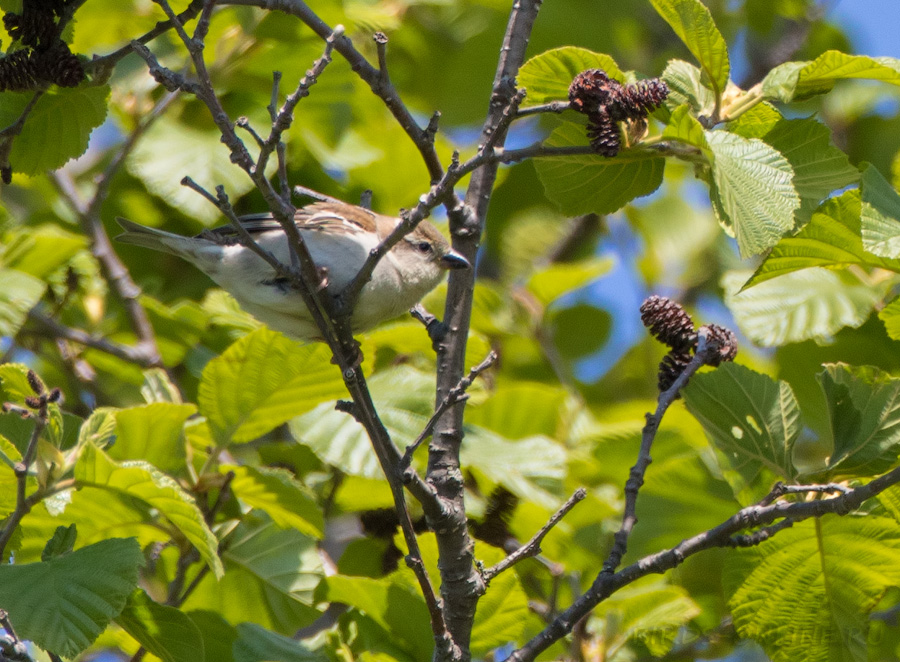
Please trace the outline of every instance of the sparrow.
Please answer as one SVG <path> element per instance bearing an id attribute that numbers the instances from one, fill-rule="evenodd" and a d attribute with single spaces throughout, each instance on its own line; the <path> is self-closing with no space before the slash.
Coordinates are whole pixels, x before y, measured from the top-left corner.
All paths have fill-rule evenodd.
<path id="1" fill-rule="evenodd" d="M 191 238 L 144 226 L 117 216 L 117 221 L 126 232 L 116 237 L 118 241 L 176 255 L 190 262 L 233 296 L 242 308 L 272 329 L 301 340 L 320 340 L 321 335 L 299 292 L 284 277 L 279 277 L 268 263 L 240 243 L 235 228 L 229 225 L 207 230 Z M 446 238 L 430 223 L 423 221 L 388 252 L 378 263 L 369 282 L 362 288 L 351 316 L 353 332 L 365 331 L 408 310 L 441 281 L 447 269 L 469 268 L 469 262 L 451 248 Z M 326 282 L 325 293 L 339 295 L 356 275 L 371 251 L 391 233 L 401 220 L 349 204 L 329 201 L 310 204 L 296 211 L 294 221 L 317 267 L 322 271 Z M 259 244 L 284 264 L 290 264 L 289 245 L 283 229 L 270 213 L 241 216 L 240 222 Z"/>

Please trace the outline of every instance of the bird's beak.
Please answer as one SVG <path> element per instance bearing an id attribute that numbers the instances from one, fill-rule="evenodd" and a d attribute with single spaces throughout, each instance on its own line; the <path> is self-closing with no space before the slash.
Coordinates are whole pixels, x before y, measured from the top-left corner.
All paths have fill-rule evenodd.
<path id="1" fill-rule="evenodd" d="M 440 258 L 441 266 L 447 269 L 457 269 L 470 268 L 471 266 L 468 260 L 456 251 L 450 250 Z"/>

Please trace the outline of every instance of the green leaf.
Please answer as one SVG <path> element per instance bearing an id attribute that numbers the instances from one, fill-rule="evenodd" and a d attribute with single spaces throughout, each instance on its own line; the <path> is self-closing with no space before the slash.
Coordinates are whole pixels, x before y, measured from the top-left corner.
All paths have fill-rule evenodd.
<path id="1" fill-rule="evenodd" d="M 665 139 L 676 140 L 694 146 L 709 154 L 710 149 L 702 126 L 692 113 L 689 105 L 680 105 L 672 112 L 669 121 L 662 134 Z"/>
<path id="2" fill-rule="evenodd" d="M 123 611 L 115 618 L 115 622 L 149 652 L 165 662 L 196 662 L 204 659 L 204 646 L 200 631 L 193 621 L 181 610 L 154 602 L 143 590 L 139 589 L 131 594 Z"/>
<path id="3" fill-rule="evenodd" d="M 467 470 L 486 478 L 489 485 L 480 485 L 483 493 L 487 493 L 492 485 L 502 485 L 515 494 L 524 499 L 548 508 L 557 508 L 561 502 L 559 496 L 565 474 L 566 453 L 564 448 L 549 438 L 538 435 L 512 441 L 488 430 L 473 426 L 466 429 L 466 439 L 470 442 L 463 445 L 461 452 L 462 463 Z"/>
<path id="4" fill-rule="evenodd" d="M 823 53 L 811 62 L 788 62 L 772 69 L 762 82 L 762 91 L 765 96 L 786 102 L 828 92 L 832 89 L 837 80 L 846 79 L 864 79 L 877 80 L 900 86 L 900 60 L 887 57 L 871 57 L 860 55 L 852 55 L 832 50 Z"/>
<path id="5" fill-rule="evenodd" d="M 493 391 L 487 401 L 477 406 L 467 405 L 466 414 L 466 423 L 489 429 L 510 439 L 518 439 L 538 434 L 542 434 L 552 438 L 559 435 L 567 407 L 568 394 L 565 389 L 545 383 L 517 380 Z M 523 411 L 528 411 L 528 416 L 521 416 Z"/>
<path id="6" fill-rule="evenodd" d="M 795 228 L 804 225 L 822 200 L 834 191 L 854 184 L 860 180 L 860 172 L 849 163 L 847 155 L 831 143 L 831 130 L 812 118 L 791 120 L 781 119 L 764 137 L 764 141 L 777 150 L 787 159 L 794 173 L 792 182 L 800 198 L 800 205 L 795 214 Z"/>
<path id="7" fill-rule="evenodd" d="M 269 631 L 254 623 L 241 623 L 236 629 L 238 636 L 233 645 L 234 662 L 329 662 L 332 658 L 322 650 L 311 649 L 307 644 L 279 634 Z"/>
<path id="8" fill-rule="evenodd" d="M 71 159 L 82 155 L 86 151 L 92 130 L 102 124 L 107 114 L 107 103 L 110 92 L 109 86 L 83 86 L 69 89 L 52 88 L 43 94 L 28 117 L 20 135 L 14 140 L 10 160 L 15 172 L 33 176 L 57 169 Z M 18 104 L 10 104 L 8 110 L 0 111 L 0 125 L 7 126 L 15 121 L 22 109 Z M 18 101 L 26 101 L 30 95 L 16 95 Z"/>
<path id="9" fill-rule="evenodd" d="M 365 430 L 356 420 L 344 413 L 335 410 L 334 403 L 328 402 L 291 421 L 290 428 L 293 435 L 298 441 L 309 446 L 322 461 L 332 465 L 351 475 L 380 479 L 384 477 Z M 433 410 L 435 381 L 434 374 L 426 374 L 407 365 L 376 372 L 368 382 L 379 416 L 399 449 L 412 443 L 424 427 Z"/>
<path id="10" fill-rule="evenodd" d="M 307 625 L 320 614 L 315 610 L 313 593 L 324 573 L 316 540 L 293 529 L 281 529 L 264 514 L 255 511 L 243 519 L 230 535 L 228 548 L 221 554 L 226 571 L 221 581 L 209 576 L 203 579 L 185 603 L 183 609 L 206 609 L 220 614 L 232 625 L 249 621 L 285 634 L 292 634 L 300 627 Z"/>
<path id="11" fill-rule="evenodd" d="M 612 658 L 629 640 L 645 644 L 653 657 L 660 657 L 668 653 L 677 638 L 680 629 L 702 612 L 682 587 L 655 582 L 649 585 L 635 584 L 618 591 L 598 607 L 591 616 L 604 620 L 603 630 L 608 657 Z M 593 625 L 588 628 L 593 631 L 599 631 L 599 627 Z"/>
<path id="12" fill-rule="evenodd" d="M 828 461 L 828 471 L 844 476 L 871 476 L 887 470 L 896 462 L 900 440 L 900 380 L 874 367 L 853 367 L 842 364 L 828 364 L 817 377 L 824 392 L 831 425 L 832 453 Z"/>
<path id="13" fill-rule="evenodd" d="M 763 346 L 776 346 L 810 339 L 827 340 L 844 327 L 859 327 L 868 317 L 876 304 L 881 301 L 882 293 L 880 289 L 862 283 L 852 274 L 815 267 L 790 273 L 744 290 L 740 287 L 749 274 L 745 271 L 728 272 L 722 279 L 726 302 L 742 332 L 755 342 Z"/>
<path id="14" fill-rule="evenodd" d="M 891 185 L 873 165 L 867 163 L 862 165 L 861 199 L 862 197 L 861 226 L 862 243 L 865 249 L 876 256 L 894 259 L 900 258 L 900 197 Z"/>
<path id="15" fill-rule="evenodd" d="M 796 235 L 785 237 L 772 250 L 742 289 L 746 289 L 782 275 L 813 267 L 837 269 L 856 264 L 867 268 L 876 267 L 900 273 L 900 260 L 890 260 L 877 257 L 864 249 L 860 221 L 861 204 L 859 191 L 852 190 L 824 202 L 813 214 L 808 224 Z"/>
<path id="16" fill-rule="evenodd" d="M 202 637 L 205 659 L 197 662 L 234 662 L 233 649 L 233 643 L 238 638 L 237 630 L 233 627 L 218 613 L 206 610 L 193 610 L 186 613 L 197 627 Z"/>
<path id="17" fill-rule="evenodd" d="M 571 46 L 566 46 L 542 53 L 528 60 L 520 69 L 517 78 L 518 86 L 527 90 L 527 105 L 543 104 L 553 101 L 568 101 L 568 89 L 575 76 L 588 69 L 602 69 L 611 78 L 625 83 L 625 76 L 610 56 L 593 52 L 587 49 Z"/>
<path id="18" fill-rule="evenodd" d="M 53 558 L 67 554 L 73 551 L 75 542 L 77 537 L 77 528 L 75 524 L 67 526 L 61 526 L 57 528 L 52 537 L 47 543 L 41 555 L 41 560 L 45 562 L 49 561 Z"/>
<path id="19" fill-rule="evenodd" d="M 754 256 L 775 245 L 782 236 L 793 228 L 795 211 L 800 205 L 800 198 L 792 183 L 793 171 L 787 159 L 772 147 L 758 139 L 748 139 L 722 130 L 706 132 L 707 140 L 713 155 L 711 199 L 720 223 L 736 237 L 742 257 Z"/>
<path id="20" fill-rule="evenodd" d="M 613 265 L 612 260 L 607 258 L 595 258 L 581 262 L 553 264 L 536 271 L 529 280 L 526 287 L 542 305 L 546 306 L 561 296 L 585 286 L 609 272 Z"/>
<path id="21" fill-rule="evenodd" d="M 358 609 L 375 621 L 392 639 L 417 660 L 431 659 L 433 646 L 429 616 L 424 600 L 410 570 L 403 568 L 386 577 L 377 579 L 336 575 L 328 577 L 325 581 L 325 599 L 331 602 L 342 602 Z"/>
<path id="22" fill-rule="evenodd" d="M 516 572 L 507 571 L 492 579 L 484 595 L 478 602 L 471 634 L 471 651 L 474 658 L 484 658 L 492 651 L 511 642 L 521 641 L 531 614 L 526 593 Z M 479 543 L 477 558 L 487 566 L 495 564 L 503 558 L 504 554 L 495 548 L 483 546 Z"/>
<path id="23" fill-rule="evenodd" d="M 759 546 L 734 551 L 726 565 L 725 586 L 738 635 L 758 642 L 774 662 L 789 662 L 802 659 L 835 662 L 866 659 L 866 641 L 870 623 L 869 615 L 889 586 L 897 586 L 900 581 L 900 538 L 895 520 L 878 517 L 840 517 L 826 515 L 821 520 L 800 522 Z"/>
<path id="24" fill-rule="evenodd" d="M 75 478 L 81 486 L 93 486 L 121 493 L 144 502 L 156 509 L 172 523 L 198 551 L 217 577 L 221 577 L 224 571 L 217 553 L 218 541 L 207 525 L 201 512 L 190 495 L 180 488 L 177 482 L 145 462 L 134 461 L 117 464 L 101 450 L 89 444 L 85 446 L 75 466 Z"/>
<path id="25" fill-rule="evenodd" d="M 800 410 L 790 386 L 785 382 L 776 382 L 767 376 L 733 363 L 725 363 L 713 371 L 695 375 L 683 392 L 687 408 L 699 421 L 710 439 L 735 470 L 751 483 L 764 467 L 788 481 L 797 474 L 791 461 L 793 446 L 801 432 Z"/>
<path id="26" fill-rule="evenodd" d="M 900 298 L 896 298 L 878 312 L 878 316 L 884 323 L 888 336 L 894 340 L 900 340 Z"/>
<path id="27" fill-rule="evenodd" d="M 185 421 L 198 410 L 194 404 L 155 403 L 154 404 L 118 410 L 115 415 L 117 441 L 107 450 L 109 457 L 115 460 L 143 460 L 165 473 L 176 473 L 186 466 L 186 454 L 183 428 Z"/>
<path id="28" fill-rule="evenodd" d="M 305 534 L 320 539 L 324 536 L 324 525 L 323 516 L 316 502 L 287 471 L 278 469 L 256 468 L 248 466 L 223 466 L 221 470 L 234 472 L 234 477 L 230 484 L 231 491 L 241 500 L 252 507 L 261 509 L 269 515 L 275 523 L 281 527 L 292 527 Z"/>
<path id="29" fill-rule="evenodd" d="M 661 77 L 666 83 L 669 89 L 669 94 L 666 100 L 666 106 L 673 109 L 686 104 L 693 110 L 694 114 L 710 116 L 715 109 L 716 97 L 715 93 L 703 82 L 701 70 L 695 66 L 682 60 L 674 59 L 669 61 Z"/>
<path id="30" fill-rule="evenodd" d="M 589 213 L 609 214 L 617 210 L 633 199 L 650 194 L 660 186 L 666 160 L 654 154 L 638 150 L 625 150 L 615 157 L 609 158 L 598 155 L 560 156 L 536 159 L 534 165 L 549 199 L 559 206 L 565 214 L 574 215 Z M 559 147 L 588 144 L 584 125 L 569 122 L 565 122 L 552 132 L 545 142 L 547 146 Z"/>
<path id="31" fill-rule="evenodd" d="M 4 283 L 0 290 L 0 336 L 14 337 L 25 322 L 29 311 L 39 302 L 47 286 L 42 280 L 21 271 L 0 268 L 0 282 Z"/>
<path id="32" fill-rule="evenodd" d="M 116 427 L 116 409 L 108 407 L 101 407 L 94 410 L 88 418 L 84 421 L 79 429 L 78 445 L 82 446 L 89 443 L 99 448 L 104 448 L 115 439 Z"/>
<path id="33" fill-rule="evenodd" d="M 143 182 L 147 189 L 187 215 L 209 225 L 222 218 L 219 210 L 202 196 L 181 184 L 182 178 L 187 175 L 208 190 L 214 190 L 215 186 L 223 184 L 231 199 L 237 199 L 252 188 L 252 182 L 241 169 L 231 162 L 228 149 L 222 144 L 219 133 L 210 126 L 207 130 L 178 121 L 168 114 L 153 123 L 135 147 L 126 163 L 128 171 Z"/>
<path id="34" fill-rule="evenodd" d="M 143 561 L 140 547 L 134 539 L 108 539 L 45 562 L 0 566 L 0 603 L 9 614 L 19 636 L 61 656 L 74 657 L 87 648 L 123 608 L 129 595 L 137 585 L 139 567 Z"/>
<path id="35" fill-rule="evenodd" d="M 721 94 L 727 85 L 730 73 L 730 67 L 726 43 L 716 26 L 708 9 L 698 0 L 650 0 L 653 6 L 697 59 L 717 94 Z"/>
<path id="36" fill-rule="evenodd" d="M 198 392 L 198 403 L 219 443 L 252 441 L 285 422 L 311 409 L 322 402 L 334 399 L 344 394 L 345 390 L 340 372 L 330 361 L 330 352 L 324 344 L 302 345 L 266 328 L 260 328 L 234 343 L 220 356 L 209 362 L 204 370 Z"/>
<path id="37" fill-rule="evenodd" d="M 24 272 L 44 280 L 88 245 L 85 236 L 68 232 L 56 225 L 49 224 L 33 228 L 22 229 L 3 239 L 4 245 L 0 245 L 0 264 L 8 268 Z"/>
<path id="38" fill-rule="evenodd" d="M 28 381 L 27 375 L 29 371 L 28 366 L 18 363 L 8 363 L 0 365 L 0 383 L 6 396 L 5 399 L 17 402 L 22 402 L 26 397 L 35 395 Z"/>

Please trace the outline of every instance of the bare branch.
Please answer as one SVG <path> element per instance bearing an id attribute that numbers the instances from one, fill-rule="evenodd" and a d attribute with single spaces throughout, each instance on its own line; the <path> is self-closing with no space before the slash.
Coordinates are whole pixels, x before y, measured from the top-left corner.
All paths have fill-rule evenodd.
<path id="1" fill-rule="evenodd" d="M 549 531 L 579 502 L 585 498 L 587 493 L 584 488 L 579 488 L 551 517 L 545 525 L 526 543 L 495 565 L 482 572 L 485 583 L 490 582 L 493 578 L 522 560 L 536 556 L 541 552 L 541 543 Z"/>
<path id="2" fill-rule="evenodd" d="M 467 398 L 466 392 L 476 377 L 494 364 L 498 358 L 497 353 L 492 350 L 482 362 L 470 369 L 469 374 L 461 379 L 455 388 L 451 390 L 438 406 L 421 432 L 413 443 L 408 446 L 400 462 L 400 471 L 405 474 L 410 466 L 413 455 L 424 440 L 431 436 L 435 425 L 442 415 L 453 405 Z"/>
<path id="3" fill-rule="evenodd" d="M 592 586 L 540 633 L 506 659 L 512 662 L 524 662 L 533 660 L 544 650 L 571 631 L 575 624 L 601 602 L 620 589 L 647 575 L 661 574 L 678 566 L 688 557 L 705 550 L 717 547 L 733 547 L 742 543 L 755 544 L 800 521 L 829 514 L 844 516 L 856 510 L 865 502 L 891 486 L 900 483 L 900 466 L 866 484 L 831 498 L 811 501 L 769 503 L 767 498 L 755 505 L 744 508 L 717 526 L 683 541 L 674 547 L 643 558 L 615 573 L 600 572 Z M 763 526 L 757 533 L 758 540 L 752 535 L 734 538 L 741 530 Z M 787 521 L 792 523 L 768 526 L 777 520 Z"/>
<path id="4" fill-rule="evenodd" d="M 642 431 L 642 439 L 637 461 L 631 469 L 625 488 L 625 503 L 622 524 L 614 536 L 614 544 L 604 564 L 602 572 L 611 573 L 618 567 L 627 550 L 628 539 L 637 521 L 636 508 L 638 493 L 643 484 L 645 472 L 652 461 L 650 453 L 652 445 L 665 412 L 676 398 L 680 390 L 697 370 L 707 362 L 706 343 L 706 336 L 700 336 L 696 353 L 684 370 L 668 390 L 660 394 L 655 414 L 645 416 L 647 421 Z"/>
<path id="5" fill-rule="evenodd" d="M 159 359 L 155 347 L 151 347 L 141 342 L 134 346 L 122 345 L 98 336 L 92 335 L 80 329 L 72 328 L 59 323 L 53 318 L 33 310 L 28 313 L 29 319 L 35 322 L 54 338 L 61 338 L 88 347 L 98 350 L 134 364 L 144 367 L 150 367 L 157 366 Z"/>

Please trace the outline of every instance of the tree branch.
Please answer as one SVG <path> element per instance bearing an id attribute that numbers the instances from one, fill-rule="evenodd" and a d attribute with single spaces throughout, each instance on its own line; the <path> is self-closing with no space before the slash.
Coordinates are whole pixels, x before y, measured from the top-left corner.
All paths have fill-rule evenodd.
<path id="1" fill-rule="evenodd" d="M 526 543 L 492 567 L 487 569 L 482 573 L 485 583 L 490 582 L 493 578 L 522 560 L 536 556 L 541 553 L 541 543 L 549 531 L 579 502 L 585 498 L 587 494 L 585 488 L 579 488 L 551 517 L 545 525 Z"/>
<path id="2" fill-rule="evenodd" d="M 831 498 L 813 501 L 768 503 L 767 498 L 755 505 L 744 508 L 717 526 L 683 541 L 675 547 L 647 556 L 615 573 L 600 572 L 590 588 L 541 632 L 525 645 L 506 659 L 510 662 L 523 662 L 534 660 L 539 654 L 568 633 L 576 623 L 601 602 L 620 589 L 649 574 L 661 574 L 678 566 L 688 557 L 714 547 L 733 547 L 744 542 L 755 544 L 798 522 L 811 518 L 819 518 L 827 514 L 843 516 L 855 511 L 865 502 L 891 486 L 900 483 L 900 466 L 860 487 Z M 735 539 L 738 532 L 753 527 L 764 527 L 755 534 Z M 792 523 L 769 526 L 777 520 L 781 520 Z M 803 486 L 802 491 L 820 491 L 807 489 L 811 486 Z"/>

